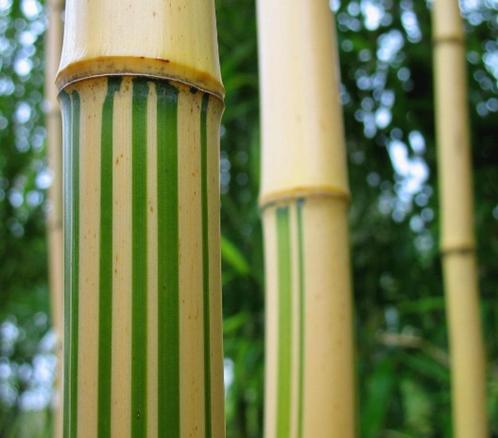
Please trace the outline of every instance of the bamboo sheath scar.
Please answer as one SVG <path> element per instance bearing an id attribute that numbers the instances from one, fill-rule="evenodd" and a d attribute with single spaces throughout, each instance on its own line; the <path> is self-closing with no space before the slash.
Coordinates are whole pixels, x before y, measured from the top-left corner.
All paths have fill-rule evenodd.
<path id="1" fill-rule="evenodd" d="M 485 357 L 480 318 L 479 297 L 474 233 L 471 150 L 470 141 L 465 58 L 464 31 L 457 0 L 435 0 L 434 5 L 434 51 L 436 106 L 436 120 L 441 211 L 441 246 L 443 262 L 443 272 L 447 306 L 451 360 L 452 393 L 454 436 L 458 438 L 483 438 L 489 436 L 486 415 L 486 394 Z"/>
<path id="2" fill-rule="evenodd" d="M 258 14 L 262 115 L 262 175 L 260 199 L 265 241 L 266 305 L 266 381 L 265 438 L 352 438 L 355 434 L 351 283 L 350 272 L 347 213 L 349 195 L 342 116 L 340 105 L 338 63 L 333 17 L 326 0 L 309 2 L 304 0 L 260 0 L 258 4 Z"/>
<path id="3" fill-rule="evenodd" d="M 69 437 L 224 437 L 220 289 L 218 159 L 219 123 L 223 106 L 218 98 L 177 83 L 136 77 L 87 79 L 65 88 L 61 95 L 65 142 L 66 305 L 65 310 L 66 335 L 64 436 Z"/>

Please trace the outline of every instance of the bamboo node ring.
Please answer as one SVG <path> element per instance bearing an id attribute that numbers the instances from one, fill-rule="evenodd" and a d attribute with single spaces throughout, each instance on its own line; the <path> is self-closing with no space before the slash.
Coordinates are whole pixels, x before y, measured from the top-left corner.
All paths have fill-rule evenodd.
<path id="1" fill-rule="evenodd" d="M 350 192 L 342 188 L 330 186 L 312 186 L 308 187 L 297 187 L 283 190 L 275 191 L 261 195 L 259 201 L 259 205 L 262 210 L 272 205 L 298 199 L 309 198 L 333 198 L 344 201 L 349 204 L 351 197 Z"/>

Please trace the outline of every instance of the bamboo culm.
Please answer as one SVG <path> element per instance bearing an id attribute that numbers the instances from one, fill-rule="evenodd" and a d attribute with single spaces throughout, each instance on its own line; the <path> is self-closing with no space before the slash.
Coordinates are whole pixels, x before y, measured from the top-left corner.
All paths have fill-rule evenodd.
<path id="1" fill-rule="evenodd" d="M 259 0 L 258 7 L 262 119 L 262 175 L 260 201 L 262 209 L 265 250 L 266 296 L 266 379 L 265 438 L 351 438 L 355 436 L 354 399 L 354 379 L 351 288 L 347 216 L 349 193 L 347 178 L 343 126 L 339 95 L 338 60 L 332 14 L 326 2 Z"/>
<path id="2" fill-rule="evenodd" d="M 47 13 L 48 21 L 46 39 L 46 66 L 45 70 L 46 82 L 45 88 L 46 102 L 46 112 L 47 146 L 48 166 L 52 175 L 52 182 L 49 193 L 47 217 L 48 265 L 52 327 L 56 340 L 57 367 L 54 388 L 54 397 L 53 410 L 54 416 L 52 437 L 57 438 L 62 438 L 62 351 L 63 329 L 63 228 L 62 221 L 62 131 L 60 110 L 58 104 L 55 80 L 60 58 L 62 42 L 62 12 L 64 5 L 64 0 L 52 0 L 47 2 Z"/>
<path id="3" fill-rule="evenodd" d="M 203 0 L 151 0 L 144 4 L 130 1 L 90 0 L 83 2 L 67 0 L 64 48 L 58 78 L 63 125 L 64 159 L 64 286 L 64 438 L 221 438 L 225 437 L 223 374 L 220 247 L 219 151 L 220 123 L 223 108 L 222 87 L 217 56 L 214 2 Z"/>
<path id="4" fill-rule="evenodd" d="M 308 436 L 321 437 L 335 436 L 354 437 L 354 385 L 352 360 L 353 354 L 352 341 L 351 300 L 347 292 L 350 286 L 348 251 L 348 226 L 346 218 L 347 205 L 331 198 L 298 198 L 297 200 L 268 206 L 263 213 L 265 244 L 267 302 L 267 328 L 266 413 L 265 436 L 281 438 L 288 437 L 304 438 Z M 329 435 L 333 430 L 340 430 L 341 434 Z"/>
<path id="5" fill-rule="evenodd" d="M 88 79 L 65 88 L 61 96 L 65 142 L 66 305 L 65 314 L 67 343 L 65 381 L 65 436 L 89 437 L 190 436 L 209 437 L 223 436 L 223 408 L 219 250 L 218 137 L 222 106 L 219 99 L 177 83 L 137 77 Z"/>
<path id="6" fill-rule="evenodd" d="M 481 327 L 473 216 L 472 172 L 468 109 L 464 35 L 463 24 L 457 0 L 435 0 L 434 5 L 434 52 L 436 107 L 436 128 L 438 151 L 438 164 L 441 213 L 441 245 L 444 283 L 447 307 L 451 364 L 453 419 L 454 436 L 458 438 L 483 438 L 489 436 L 486 415 L 486 393 L 485 358 Z"/>

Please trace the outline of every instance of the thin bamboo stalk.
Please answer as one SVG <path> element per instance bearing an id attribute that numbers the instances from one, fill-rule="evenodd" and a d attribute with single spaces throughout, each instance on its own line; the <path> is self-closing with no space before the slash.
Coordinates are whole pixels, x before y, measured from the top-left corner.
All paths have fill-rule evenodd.
<path id="1" fill-rule="evenodd" d="M 62 437 L 62 398 L 61 389 L 62 349 L 63 327 L 62 323 L 63 283 L 63 241 L 62 218 L 62 137 L 61 117 L 57 97 L 57 89 L 55 85 L 55 79 L 60 59 L 63 32 L 62 13 L 64 5 L 64 0 L 49 0 L 47 4 L 47 12 L 48 24 L 46 36 L 46 61 L 45 72 L 46 116 L 48 164 L 53 176 L 52 184 L 49 190 L 49 202 L 47 216 L 48 250 L 49 256 L 49 278 L 52 324 L 56 339 L 57 368 L 54 389 L 55 394 L 54 404 L 53 436 L 57 438 Z"/>
<path id="2" fill-rule="evenodd" d="M 464 38 L 464 31 L 457 0 L 435 0 L 434 5 L 434 51 L 436 106 L 436 124 L 438 151 L 438 167 L 440 184 L 441 222 L 441 248 L 443 260 L 443 271 L 446 294 L 452 369 L 453 415 L 454 433 L 457 438 L 471 438 L 487 437 L 485 374 L 485 356 L 481 330 L 475 250 L 471 159 Z"/>
<path id="3" fill-rule="evenodd" d="M 258 5 L 263 149 L 261 203 L 263 214 L 267 300 L 266 315 L 266 401 L 265 434 L 266 438 L 342 437 L 354 437 L 354 380 L 351 289 L 347 213 L 349 197 L 342 116 L 339 95 L 339 73 L 333 16 L 326 1 L 288 0 L 259 0 Z"/>
<path id="4" fill-rule="evenodd" d="M 181 437 L 224 438 L 224 406 L 219 227 L 219 128 L 223 105 L 217 50 L 213 0 L 118 2 L 111 0 L 67 1 L 66 28 L 59 80 L 64 132 L 65 220 L 65 277 L 66 287 L 65 320 L 64 437 L 98 437 Z"/>

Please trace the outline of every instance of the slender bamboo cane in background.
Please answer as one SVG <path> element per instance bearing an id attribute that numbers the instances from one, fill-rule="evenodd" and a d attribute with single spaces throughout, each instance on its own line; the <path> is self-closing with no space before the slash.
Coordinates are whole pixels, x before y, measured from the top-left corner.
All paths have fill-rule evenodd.
<path id="1" fill-rule="evenodd" d="M 263 148 L 261 201 L 265 239 L 267 303 L 266 415 L 265 422 L 265 438 L 354 437 L 354 398 L 352 314 L 347 214 L 349 197 L 342 116 L 339 95 L 339 73 L 333 17 L 326 0 L 315 1 L 301 0 L 259 0 L 258 5 Z"/>
<path id="2" fill-rule="evenodd" d="M 220 76 L 213 0 L 150 0 L 146 2 L 106 0 L 67 0 L 63 54 L 59 74 L 64 133 L 65 219 L 65 319 L 64 436 L 82 438 L 171 437 L 224 438 L 224 405 L 219 232 L 218 148 L 223 89 Z"/>
<path id="3" fill-rule="evenodd" d="M 481 330 L 475 250 L 472 183 L 471 154 L 469 127 L 463 22 L 461 18 L 457 0 L 435 0 L 434 5 L 435 79 L 436 99 L 436 121 L 441 211 L 441 246 L 443 261 L 443 270 L 447 304 L 452 371 L 453 411 L 454 434 L 458 438 L 483 438 L 488 436 L 486 414 L 485 367 L 485 357 Z"/>
<path id="4" fill-rule="evenodd" d="M 57 89 L 55 85 L 55 78 L 59 64 L 62 41 L 62 12 L 64 5 L 64 0 L 49 0 L 47 4 L 47 15 L 48 21 L 46 39 L 46 64 L 45 68 L 46 84 L 45 88 L 46 98 L 46 117 L 48 160 L 48 164 L 53 176 L 52 184 L 49 193 L 49 205 L 47 219 L 49 266 L 49 282 L 51 294 L 50 299 L 51 303 L 52 325 L 56 338 L 57 369 L 54 390 L 56 395 L 54 405 L 53 436 L 57 438 L 62 437 L 62 399 L 61 395 L 62 346 L 63 328 L 62 324 L 63 282 L 63 245 L 62 210 L 62 135 L 60 111 L 57 99 Z"/>

